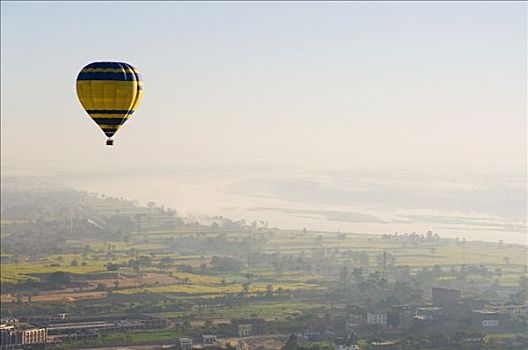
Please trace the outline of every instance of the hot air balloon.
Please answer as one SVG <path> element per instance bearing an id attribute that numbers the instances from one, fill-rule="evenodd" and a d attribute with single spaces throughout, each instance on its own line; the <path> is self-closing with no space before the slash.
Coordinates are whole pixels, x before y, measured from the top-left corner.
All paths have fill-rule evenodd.
<path id="1" fill-rule="evenodd" d="M 77 77 L 76 86 L 78 97 L 83 107 L 91 118 L 95 121 L 108 138 L 106 144 L 110 146 L 114 144 L 112 137 L 119 129 L 130 117 L 138 106 L 142 96 L 143 82 L 136 68 L 127 63 L 121 62 L 95 62 L 87 65 L 81 70 Z"/>

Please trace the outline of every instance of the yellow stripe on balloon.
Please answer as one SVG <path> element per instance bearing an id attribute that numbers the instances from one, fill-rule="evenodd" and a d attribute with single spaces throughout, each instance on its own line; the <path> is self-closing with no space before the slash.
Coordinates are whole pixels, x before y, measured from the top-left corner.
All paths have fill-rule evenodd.
<path id="1" fill-rule="evenodd" d="M 83 107 L 87 110 L 129 110 L 131 106 L 137 106 L 142 95 L 142 91 L 138 91 L 138 85 L 137 81 L 116 81 L 94 80 L 88 80 L 84 81 L 77 81 L 77 89 L 79 98 Z"/>

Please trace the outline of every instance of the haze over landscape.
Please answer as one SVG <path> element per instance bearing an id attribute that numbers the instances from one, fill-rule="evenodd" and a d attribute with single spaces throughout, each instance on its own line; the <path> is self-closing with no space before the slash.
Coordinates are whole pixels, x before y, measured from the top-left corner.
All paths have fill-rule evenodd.
<path id="1" fill-rule="evenodd" d="M 143 202 L 153 200 L 190 215 L 231 215 L 237 218 L 260 218 L 278 226 L 381 233 L 399 231 L 439 230 L 451 236 L 526 243 L 526 10 L 526 3 L 427 3 L 356 3 L 321 4 L 265 3 L 156 3 L 103 3 L 2 3 L 2 175 L 21 174 L 56 176 L 75 188 L 139 199 Z M 104 147 L 102 133 L 85 115 L 75 96 L 74 78 L 80 68 L 91 60 L 125 59 L 140 67 L 147 91 L 137 114 L 118 134 L 115 148 Z M 97 12 L 100 25 L 95 26 L 86 13 Z M 127 21 L 112 20 L 116 11 Z"/>
<path id="2" fill-rule="evenodd" d="M 1 1 L 1 53 L 0 350 L 163 350 L 528 350 L 528 199 L 527 90 L 528 2 L 406 2 L 228 1 L 206 2 L 29 2 Z"/>

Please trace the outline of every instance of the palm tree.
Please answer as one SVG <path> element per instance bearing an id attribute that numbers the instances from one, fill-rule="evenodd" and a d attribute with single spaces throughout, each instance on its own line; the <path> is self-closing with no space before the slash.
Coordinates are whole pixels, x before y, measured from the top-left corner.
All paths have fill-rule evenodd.
<path id="1" fill-rule="evenodd" d="M 498 284 L 500 279 L 502 276 L 502 269 L 498 268 L 496 268 L 495 271 L 496 283 Z"/>

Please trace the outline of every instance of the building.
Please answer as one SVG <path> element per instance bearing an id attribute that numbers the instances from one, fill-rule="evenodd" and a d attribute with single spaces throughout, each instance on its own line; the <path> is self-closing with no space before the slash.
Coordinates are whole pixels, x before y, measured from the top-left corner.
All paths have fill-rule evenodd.
<path id="1" fill-rule="evenodd" d="M 496 311 L 482 310 L 474 310 L 471 315 L 471 324 L 476 330 L 484 332 L 501 332 L 506 331 L 511 327 L 510 315 L 506 313 L 501 313 Z"/>
<path id="2" fill-rule="evenodd" d="M 185 338 L 181 337 L 183 338 L 178 338 L 175 344 L 175 349 L 178 350 L 192 350 L 193 346 L 193 342 L 191 338 Z"/>
<path id="3" fill-rule="evenodd" d="M 356 305 L 348 305 L 347 308 L 346 312 L 347 312 L 346 316 L 347 320 L 347 331 L 353 331 L 351 330 L 357 328 L 366 322 L 365 316 L 365 312 L 363 309 Z"/>
<path id="4" fill-rule="evenodd" d="M 397 305 L 391 307 L 391 310 L 387 314 L 387 327 L 394 329 L 409 329 L 412 325 L 412 318 L 413 316 L 411 307 L 407 305 Z"/>
<path id="5" fill-rule="evenodd" d="M 99 336 L 100 334 L 120 332 L 124 332 L 142 329 L 161 328 L 167 326 L 167 319 L 145 315 L 136 315 L 129 318 L 111 317 L 104 317 L 70 318 L 64 321 L 60 321 L 51 323 L 47 323 L 48 334 L 56 339 L 64 341 L 69 341 L 92 338 Z"/>
<path id="6" fill-rule="evenodd" d="M 421 307 L 416 309 L 415 315 L 412 320 L 412 325 L 411 330 L 413 333 L 422 335 L 429 334 L 436 334 L 440 333 L 449 334 L 453 334 L 460 330 L 460 326 L 453 314 L 446 314 L 443 310 L 443 308 L 437 307 Z"/>
<path id="7" fill-rule="evenodd" d="M 415 318 L 422 319 L 436 319 L 441 317 L 444 315 L 443 308 L 439 307 L 418 307 L 420 308 L 416 308 L 415 314 Z"/>
<path id="8" fill-rule="evenodd" d="M 374 325 L 378 324 L 383 326 L 384 327 L 388 326 L 387 325 L 387 313 L 381 312 L 368 312 L 367 315 L 367 324 L 370 325 Z"/>
<path id="9" fill-rule="evenodd" d="M 251 335 L 252 333 L 252 327 L 250 323 L 243 323 L 238 325 L 237 332 L 239 337 L 246 337 Z"/>
<path id="10" fill-rule="evenodd" d="M 20 324 L 4 324 L 0 325 L 0 345 L 2 349 L 7 348 L 14 345 L 31 345 L 46 344 L 48 335 L 46 328 L 35 328 L 28 325 Z"/>
<path id="11" fill-rule="evenodd" d="M 458 340 L 464 343 L 475 344 L 481 344 L 485 342 L 485 335 L 481 333 L 468 333 L 462 332 L 458 334 Z"/>
<path id="12" fill-rule="evenodd" d="M 65 320 L 69 319 L 69 314 L 67 313 L 59 313 L 55 315 L 55 320 Z"/>
<path id="13" fill-rule="evenodd" d="M 311 331 L 306 331 L 301 334 L 301 335 L 304 340 L 311 341 L 319 341 L 327 339 L 333 337 L 334 333 L 330 331 L 315 332 Z"/>
<path id="14" fill-rule="evenodd" d="M 13 318 L 4 318 L 0 319 L 0 326 L 4 326 L 4 328 L 8 326 L 16 326 L 20 323 L 19 319 Z"/>
<path id="15" fill-rule="evenodd" d="M 347 309 L 348 303 L 347 305 L 346 301 L 332 301 L 330 306 L 332 310 L 343 310 Z"/>
<path id="16" fill-rule="evenodd" d="M 57 339 L 64 341 L 76 340 L 96 337 L 101 334 L 116 332 L 122 332 L 143 329 L 147 328 L 141 321 L 133 320 L 110 320 L 109 322 L 103 321 L 78 322 L 58 323 L 48 325 L 48 331 L 49 335 L 53 335 Z"/>
<path id="17" fill-rule="evenodd" d="M 31 329 L 26 329 L 21 331 L 22 337 L 22 343 L 23 345 L 30 344 L 45 344 L 47 341 L 47 329 L 45 328 L 29 328 Z"/>
<path id="18" fill-rule="evenodd" d="M 321 333 L 325 331 L 329 328 L 329 318 L 316 316 L 309 320 L 309 321 L 307 325 L 308 326 L 307 331 L 310 332 Z"/>
<path id="19" fill-rule="evenodd" d="M 518 305 L 511 304 L 507 305 L 489 305 L 485 308 L 491 311 L 495 311 L 501 313 L 505 313 L 509 314 L 511 319 L 516 320 L 527 317 L 528 313 L 527 314 L 528 307 L 526 304 L 522 305 Z"/>
<path id="20" fill-rule="evenodd" d="M 14 325 L 5 324 L 1 324 L 3 325 L 0 325 L 0 346 L 4 347 L 5 346 L 10 345 L 21 344 L 21 340 L 20 336 L 18 336 Z"/>
<path id="21" fill-rule="evenodd" d="M 201 343 L 204 345 L 212 345 L 216 343 L 217 341 L 217 336 L 215 335 L 201 335 L 200 338 Z"/>
<path id="22" fill-rule="evenodd" d="M 360 350 L 360 348 L 357 344 L 357 337 L 354 333 L 354 335 L 350 335 L 346 337 L 337 337 L 335 341 L 335 350 Z"/>
<path id="23" fill-rule="evenodd" d="M 236 319 L 231 321 L 231 325 L 232 327 L 233 333 L 240 337 L 244 337 L 256 335 L 261 335 L 266 334 L 267 330 L 267 326 L 264 319 L 256 318 L 251 319 Z"/>
<path id="24" fill-rule="evenodd" d="M 143 327 L 147 329 L 160 328 L 164 328 L 168 326 L 168 321 L 166 318 L 162 317 L 146 315 L 140 315 L 142 316 L 136 320 L 140 322 L 145 326 Z"/>

